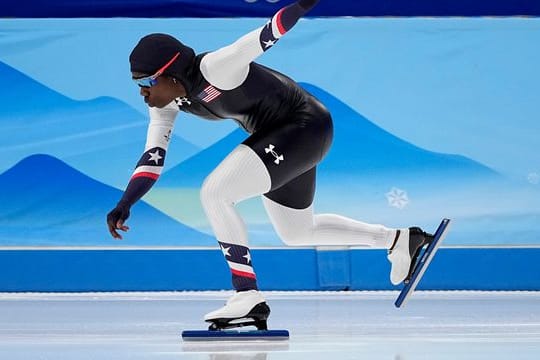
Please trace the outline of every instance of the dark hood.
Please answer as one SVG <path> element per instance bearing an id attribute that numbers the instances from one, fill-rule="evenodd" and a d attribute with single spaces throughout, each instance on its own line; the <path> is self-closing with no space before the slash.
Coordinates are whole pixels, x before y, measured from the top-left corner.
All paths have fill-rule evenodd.
<path id="1" fill-rule="evenodd" d="M 156 72 L 168 62 L 178 53 L 180 53 L 179 57 L 166 69 L 163 75 L 172 76 L 181 82 L 188 92 L 191 87 L 189 79 L 195 57 L 195 53 L 193 49 L 185 45 L 175 38 L 169 35 L 156 33 L 144 36 L 139 41 L 129 56 L 130 68 L 132 72 L 139 72 L 151 75 Z"/>

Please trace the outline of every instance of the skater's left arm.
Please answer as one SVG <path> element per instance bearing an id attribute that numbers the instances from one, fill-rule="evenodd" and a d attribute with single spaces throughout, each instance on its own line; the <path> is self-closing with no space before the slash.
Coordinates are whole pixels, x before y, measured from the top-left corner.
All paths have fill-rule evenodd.
<path id="1" fill-rule="evenodd" d="M 243 36 L 230 45 L 226 46 L 204 56 L 200 65 L 200 70 L 208 82 L 217 87 L 224 90 L 230 90 L 239 86 L 245 79 L 249 71 L 249 64 L 271 47 L 296 24 L 299 19 L 316 5 L 319 0 L 300 0 L 281 9 L 263 26 Z"/>
<path id="2" fill-rule="evenodd" d="M 130 208 L 151 189 L 159 177 L 163 169 L 165 158 L 174 124 L 178 112 L 178 107 L 174 101 L 170 104 L 163 108 L 159 108 L 149 107 L 150 122 L 148 128 L 146 142 L 143 154 L 140 158 L 125 190 L 122 197 L 115 207 L 107 216 L 107 221 L 110 233 L 114 238 L 121 239 L 123 238 L 116 230 L 128 231 L 129 227 L 125 226 L 124 221 L 130 216 Z"/>

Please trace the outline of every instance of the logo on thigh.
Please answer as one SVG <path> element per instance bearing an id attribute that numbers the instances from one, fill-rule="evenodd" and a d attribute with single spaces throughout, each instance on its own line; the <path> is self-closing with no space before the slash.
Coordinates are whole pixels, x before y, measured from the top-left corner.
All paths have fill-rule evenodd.
<path id="1" fill-rule="evenodd" d="M 283 154 L 278 154 L 275 150 L 274 151 L 275 147 L 273 144 L 269 144 L 268 147 L 265 148 L 265 153 L 269 153 L 275 158 L 274 163 L 278 165 L 279 165 L 281 161 L 284 161 L 284 157 Z"/>

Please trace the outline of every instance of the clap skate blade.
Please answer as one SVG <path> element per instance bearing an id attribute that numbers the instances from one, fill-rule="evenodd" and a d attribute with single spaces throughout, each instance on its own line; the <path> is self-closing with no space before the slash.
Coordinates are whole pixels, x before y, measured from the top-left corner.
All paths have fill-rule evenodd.
<path id="1" fill-rule="evenodd" d="M 414 291 L 422 278 L 427 268 L 431 262 L 441 244 L 444 240 L 450 228 L 451 219 L 444 218 L 433 236 L 426 234 L 428 236 L 424 236 L 427 240 L 428 247 L 423 251 L 417 251 L 423 247 L 419 247 L 415 252 L 416 257 L 414 260 L 412 269 L 412 273 L 409 274 L 404 286 L 395 302 L 395 306 L 399 308 L 403 306 Z"/>
<path id="2" fill-rule="evenodd" d="M 270 309 L 266 303 L 263 302 L 258 304 L 245 316 L 241 318 L 221 318 L 206 320 L 211 323 L 208 331 L 192 330 L 187 330 L 182 332 L 182 337 L 184 341 L 249 341 L 257 340 L 268 341 L 277 341 L 275 340 L 285 341 L 289 339 L 289 332 L 286 330 L 267 330 L 267 320 L 270 313 Z M 227 330 L 235 328 L 245 327 L 254 325 L 258 330 Z"/>

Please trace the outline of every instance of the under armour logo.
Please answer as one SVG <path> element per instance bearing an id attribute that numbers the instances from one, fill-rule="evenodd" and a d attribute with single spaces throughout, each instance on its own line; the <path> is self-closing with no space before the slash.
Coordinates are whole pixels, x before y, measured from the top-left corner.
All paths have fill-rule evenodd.
<path id="1" fill-rule="evenodd" d="M 278 155 L 276 151 L 274 151 L 275 146 L 271 144 L 269 144 L 269 145 L 265 150 L 266 153 L 271 153 L 274 158 L 275 158 L 274 163 L 279 165 L 280 161 L 282 161 L 284 160 L 284 156 L 282 155 Z"/>
<path id="2" fill-rule="evenodd" d="M 186 97 L 185 96 L 180 98 L 175 99 L 178 106 L 183 106 L 184 103 L 187 103 L 187 105 L 191 105 L 192 102 Z"/>

